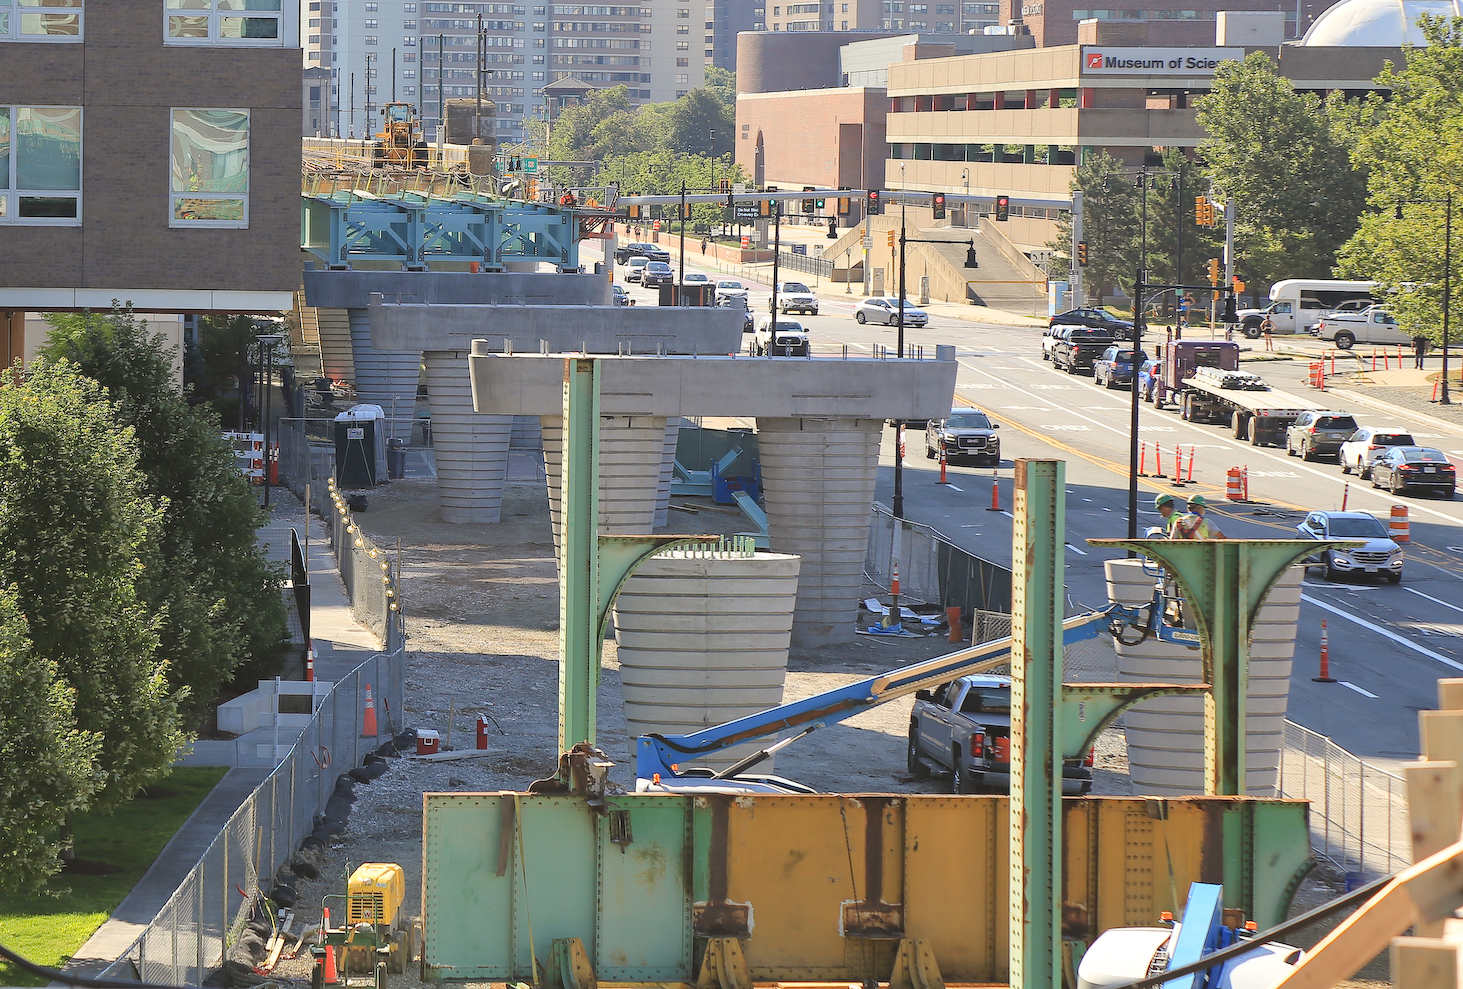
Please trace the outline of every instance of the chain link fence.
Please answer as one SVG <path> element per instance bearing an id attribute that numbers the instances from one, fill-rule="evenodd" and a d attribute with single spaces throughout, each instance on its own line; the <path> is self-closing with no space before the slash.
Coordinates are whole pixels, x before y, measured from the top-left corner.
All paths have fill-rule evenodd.
<path id="1" fill-rule="evenodd" d="M 901 519 L 899 555 L 898 559 L 901 599 L 910 603 L 921 602 L 945 608 L 959 606 L 964 617 L 969 618 L 977 611 L 1009 613 L 1011 605 L 1011 572 L 1006 568 L 977 557 L 958 547 L 932 527 Z M 866 578 L 887 591 L 891 581 L 893 565 L 894 518 L 887 507 L 874 503 L 864 569 Z"/>
<path id="2" fill-rule="evenodd" d="M 1310 801 L 1313 850 L 1345 872 L 1358 874 L 1368 880 L 1393 873 L 1411 863 L 1411 834 L 1405 779 L 1359 758 L 1320 734 L 1286 721 L 1279 774 L 1279 796 Z"/>
<path id="3" fill-rule="evenodd" d="M 126 954 L 106 970 L 103 977 L 176 985 L 201 985 L 211 970 L 217 969 L 275 876 L 315 828 L 316 815 L 323 812 L 341 774 L 362 764 L 364 757 L 400 732 L 405 668 L 403 651 L 368 658 L 322 696 L 314 716 L 271 775 L 245 800 L 152 922 L 140 934 Z M 377 731 L 365 735 L 367 695 L 373 696 Z"/>

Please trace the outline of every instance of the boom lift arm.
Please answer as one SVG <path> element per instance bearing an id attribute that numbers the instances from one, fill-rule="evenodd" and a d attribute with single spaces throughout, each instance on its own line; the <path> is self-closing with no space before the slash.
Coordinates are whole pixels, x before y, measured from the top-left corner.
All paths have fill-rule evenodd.
<path id="1" fill-rule="evenodd" d="M 817 728 L 843 721 L 859 712 L 930 687 L 1007 664 L 1012 640 L 1005 637 L 893 670 L 720 725 L 683 735 L 648 734 L 637 739 L 636 774 L 639 780 L 665 783 L 685 776 L 679 765 L 737 744 L 796 729 L 795 739 Z M 1156 589 L 1152 603 L 1138 607 L 1117 605 L 1064 620 L 1062 624 L 1064 646 L 1098 637 L 1104 630 L 1119 638 L 1125 625 L 1140 630 L 1142 638 L 1155 637 L 1197 648 L 1201 642 L 1196 632 L 1163 624 L 1162 593 Z M 771 750 L 764 750 L 718 775 L 726 779 L 762 760 Z M 781 748 L 790 738 L 776 744 Z"/>

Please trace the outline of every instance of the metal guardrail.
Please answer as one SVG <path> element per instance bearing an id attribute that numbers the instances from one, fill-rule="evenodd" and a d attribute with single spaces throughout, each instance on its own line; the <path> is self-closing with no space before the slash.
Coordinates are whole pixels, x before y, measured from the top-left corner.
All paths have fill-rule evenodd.
<path id="1" fill-rule="evenodd" d="M 1330 738 L 1286 720 L 1279 772 L 1279 796 L 1310 800 L 1314 852 L 1348 873 L 1359 873 L 1369 879 L 1391 874 L 1411 863 L 1411 832 L 1404 778 L 1369 763 L 1335 744 Z"/>
<path id="2" fill-rule="evenodd" d="M 833 273 L 834 261 L 822 258 L 784 252 L 779 252 L 778 259 L 779 268 L 812 274 L 822 278 L 831 278 Z"/>
<path id="3" fill-rule="evenodd" d="M 962 549 L 931 527 L 902 520 L 899 568 L 902 601 L 927 603 L 947 607 L 959 606 L 967 618 L 977 611 L 1011 612 L 1011 572 L 1006 568 L 975 556 Z M 876 502 L 873 507 L 864 569 L 866 577 L 880 587 L 887 588 L 892 571 L 894 520 L 888 508 Z"/>

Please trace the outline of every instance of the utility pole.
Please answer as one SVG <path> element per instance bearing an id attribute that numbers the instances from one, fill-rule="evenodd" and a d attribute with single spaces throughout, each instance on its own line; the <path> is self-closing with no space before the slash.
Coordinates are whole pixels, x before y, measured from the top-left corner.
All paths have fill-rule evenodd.
<path id="1" fill-rule="evenodd" d="M 392 102 L 397 102 L 397 49 L 394 45 L 392 48 Z"/>
<path id="2" fill-rule="evenodd" d="M 439 34 L 439 55 L 437 75 L 438 105 L 438 122 L 437 129 L 438 161 L 439 165 L 444 161 L 445 130 L 445 34 Z"/>
<path id="3" fill-rule="evenodd" d="M 1078 260 L 1079 246 L 1084 238 L 1084 194 L 1078 189 L 1072 193 L 1072 247 L 1069 279 L 1071 308 L 1081 308 L 1084 300 L 1083 272 Z"/>
<path id="4" fill-rule="evenodd" d="M 679 219 L 679 272 L 675 295 L 677 305 L 682 306 L 686 305 L 684 294 L 685 242 L 686 200 L 687 191 L 684 178 L 681 183 L 680 194 Z M 774 327 L 773 339 L 775 340 L 775 325 Z"/>
<path id="5" fill-rule="evenodd" d="M 778 282 L 779 274 L 780 234 L 781 201 L 775 198 L 770 200 L 770 206 L 774 220 L 774 247 L 772 287 L 770 306 L 770 320 L 769 335 L 767 347 L 767 355 L 770 359 L 775 352 L 776 338 Z"/>
<path id="6" fill-rule="evenodd" d="M 1143 334 L 1145 326 L 1145 302 L 1147 275 L 1147 209 L 1148 172 L 1145 164 L 1139 173 L 1142 190 L 1141 221 L 1141 248 L 1139 266 L 1136 273 L 1134 293 L 1133 350 L 1133 371 L 1130 389 L 1130 459 L 1128 485 L 1128 539 L 1138 539 L 1138 469 L 1139 447 L 1139 394 L 1137 366 L 1138 356 L 1142 351 Z M 1130 549 L 1129 558 L 1137 555 Z"/>
<path id="7" fill-rule="evenodd" d="M 1233 197 L 1226 195 L 1224 207 L 1225 235 L 1224 256 L 1226 285 L 1233 291 L 1236 276 L 1235 271 L 1234 245 L 1235 205 Z M 1230 338 L 1231 332 L 1230 327 L 1226 325 L 1226 339 Z"/>
<path id="8" fill-rule="evenodd" d="M 1445 193 L 1445 245 L 1444 256 L 1442 344 L 1443 348 L 1442 363 L 1442 379 L 1439 404 L 1451 405 L 1448 379 L 1449 367 L 1451 288 L 1451 247 L 1452 201 L 1451 188 Z"/>
<path id="9" fill-rule="evenodd" d="M 350 72 L 350 129 L 349 138 L 354 140 L 354 117 L 355 111 L 354 88 L 354 72 Z"/>
<path id="10" fill-rule="evenodd" d="M 477 47 L 475 68 L 476 90 L 476 111 L 473 138 L 477 139 L 481 138 L 482 93 L 482 83 L 484 60 L 484 43 L 485 39 L 483 23 L 483 16 L 480 11 L 477 15 Z"/>

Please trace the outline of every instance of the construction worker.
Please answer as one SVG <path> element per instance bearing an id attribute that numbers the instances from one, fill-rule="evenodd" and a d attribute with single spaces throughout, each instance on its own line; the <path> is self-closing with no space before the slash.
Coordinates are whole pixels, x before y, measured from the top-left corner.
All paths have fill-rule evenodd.
<path id="1" fill-rule="evenodd" d="M 1169 493 L 1160 493 L 1154 500 L 1155 508 L 1162 518 L 1165 535 L 1169 538 L 1173 538 L 1173 527 L 1176 520 L 1180 517 L 1176 510 L 1177 506 L 1176 499 Z"/>
<path id="2" fill-rule="evenodd" d="M 1225 539 L 1224 534 L 1204 517 L 1207 507 L 1207 500 L 1201 495 L 1196 495 L 1188 500 L 1189 513 L 1180 516 L 1174 521 L 1171 538 L 1186 539 Z"/>

